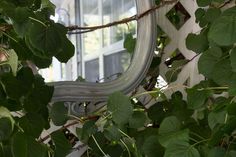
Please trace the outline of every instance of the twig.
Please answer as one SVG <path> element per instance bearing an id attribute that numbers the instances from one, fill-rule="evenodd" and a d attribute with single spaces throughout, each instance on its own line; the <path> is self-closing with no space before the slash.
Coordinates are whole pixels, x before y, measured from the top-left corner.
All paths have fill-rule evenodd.
<path id="1" fill-rule="evenodd" d="M 167 1 L 162 1 L 160 4 L 153 7 L 138 15 L 135 15 L 127 18 L 121 19 L 123 20 L 116 21 L 102 25 L 93 26 L 89 26 L 83 27 L 75 25 L 73 26 L 68 26 L 67 28 L 69 32 L 67 33 L 70 34 L 81 34 L 91 32 L 96 30 L 105 28 L 115 26 L 115 25 L 126 24 L 133 21 L 136 21 L 151 13 L 164 6 L 167 5 L 173 4 L 179 1 L 180 0 L 171 0 Z M 71 32 L 76 30 L 83 30 L 81 31 L 75 32 Z"/>

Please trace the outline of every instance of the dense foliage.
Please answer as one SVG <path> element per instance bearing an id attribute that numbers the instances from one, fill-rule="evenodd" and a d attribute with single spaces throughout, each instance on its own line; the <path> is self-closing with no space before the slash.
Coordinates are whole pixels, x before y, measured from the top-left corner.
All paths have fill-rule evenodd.
<path id="1" fill-rule="evenodd" d="M 62 62 L 66 62 L 74 53 L 74 47 L 66 36 L 67 28 L 49 19 L 54 14 L 55 6 L 48 0 L 0 0 L 0 36 L 1 40 L 0 47 L 1 62 L 0 85 L 0 157 L 7 157 L 64 157 L 72 151 L 73 141 L 63 133 L 66 126 L 53 132 L 45 138 L 40 138 L 42 131 L 49 129 L 51 120 L 56 126 L 63 126 L 70 119 L 76 120 L 75 124 L 80 123 L 84 126 L 76 130 L 78 139 L 88 146 L 88 152 L 83 156 L 138 157 L 146 156 L 151 157 L 232 157 L 236 156 L 235 130 L 236 126 L 236 50 L 235 46 L 236 40 L 236 6 L 221 10 L 228 1 L 222 0 L 197 0 L 199 8 L 196 12 L 196 21 L 202 28 L 201 32 L 189 34 L 186 40 L 186 47 L 201 56 L 198 63 L 199 72 L 207 78 L 192 88 L 186 88 L 187 100 L 184 100 L 181 92 L 174 92 L 170 98 L 165 97 L 161 90 L 155 88 L 156 79 L 158 75 L 158 67 L 161 55 L 155 57 L 148 73 L 148 78 L 142 85 L 155 100 L 161 97 L 162 101 L 158 102 L 147 108 L 137 99 L 140 95 L 135 95 L 128 97 L 119 92 L 114 93 L 110 96 L 106 106 L 87 117 L 76 117 L 67 114 L 67 108 L 61 102 L 49 105 L 53 92 L 53 87 L 46 85 L 43 78 L 39 74 L 34 74 L 29 66 L 31 61 L 39 68 L 49 67 L 53 56 Z M 190 62 L 188 61 L 178 60 L 173 62 L 169 74 L 169 82 L 174 81 L 173 77 L 177 77 L 179 69 Z M 168 40 L 164 33 L 159 30 L 157 51 L 162 52 Z M 131 35 L 127 35 L 124 46 L 131 54 L 136 42 Z M 156 4 L 161 2 L 156 0 Z"/>

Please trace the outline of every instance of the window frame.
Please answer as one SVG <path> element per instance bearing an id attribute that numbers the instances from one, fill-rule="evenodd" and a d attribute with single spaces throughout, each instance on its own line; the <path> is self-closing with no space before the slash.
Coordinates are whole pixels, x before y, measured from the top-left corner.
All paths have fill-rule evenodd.
<path id="1" fill-rule="evenodd" d="M 53 85 L 55 89 L 54 90 L 52 101 L 82 101 L 80 102 L 89 101 L 102 101 L 107 100 L 108 96 L 112 93 L 116 91 L 120 91 L 126 94 L 130 93 L 133 89 L 139 85 L 143 79 L 151 63 L 153 56 L 155 47 L 156 39 L 156 21 L 155 12 L 153 12 L 138 20 L 137 25 L 138 26 L 137 31 L 137 40 L 134 54 L 130 66 L 127 71 L 123 73 L 120 77 L 115 80 L 102 83 L 77 82 L 73 81 L 69 81 L 53 82 L 48 84 Z M 140 14 L 148 10 L 154 6 L 153 0 L 136 0 L 137 14 Z"/>

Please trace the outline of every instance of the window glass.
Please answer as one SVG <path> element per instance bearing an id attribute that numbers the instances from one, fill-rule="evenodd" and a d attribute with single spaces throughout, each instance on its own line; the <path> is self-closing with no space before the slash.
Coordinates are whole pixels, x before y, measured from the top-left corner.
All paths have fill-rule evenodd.
<path id="1" fill-rule="evenodd" d="M 130 54 L 126 52 L 118 52 L 120 53 L 111 54 L 113 55 L 104 56 L 104 80 L 113 80 L 115 79 L 128 69 L 128 68 L 130 64 Z"/>
<path id="2" fill-rule="evenodd" d="M 98 0 L 83 0 L 82 3 L 81 9 L 82 13 L 82 26 L 91 26 L 100 25 L 101 23 L 99 12 Z M 83 34 L 83 40 L 84 48 L 83 50 L 85 55 L 88 54 L 94 53 L 96 51 L 100 48 L 101 37 L 100 30 L 96 31 L 95 31 L 88 33 Z"/>
<path id="3" fill-rule="evenodd" d="M 99 81 L 99 61 L 100 60 L 96 59 L 94 60 L 93 60 L 85 62 L 85 78 L 87 82 L 95 82 Z"/>

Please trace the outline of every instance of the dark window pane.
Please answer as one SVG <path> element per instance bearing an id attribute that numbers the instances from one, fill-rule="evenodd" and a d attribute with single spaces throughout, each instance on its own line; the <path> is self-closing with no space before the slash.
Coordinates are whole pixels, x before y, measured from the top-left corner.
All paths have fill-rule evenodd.
<path id="1" fill-rule="evenodd" d="M 99 63 L 98 59 L 96 59 L 94 60 L 85 62 L 85 77 L 86 81 L 91 82 L 95 82 L 99 80 Z"/>
<path id="2" fill-rule="evenodd" d="M 105 76 L 104 80 L 113 80 L 117 78 L 119 76 L 124 72 L 126 71 L 130 63 L 130 54 L 129 54 L 126 52 L 119 52 L 121 53 L 117 53 L 110 55 L 104 57 L 104 76 Z"/>

